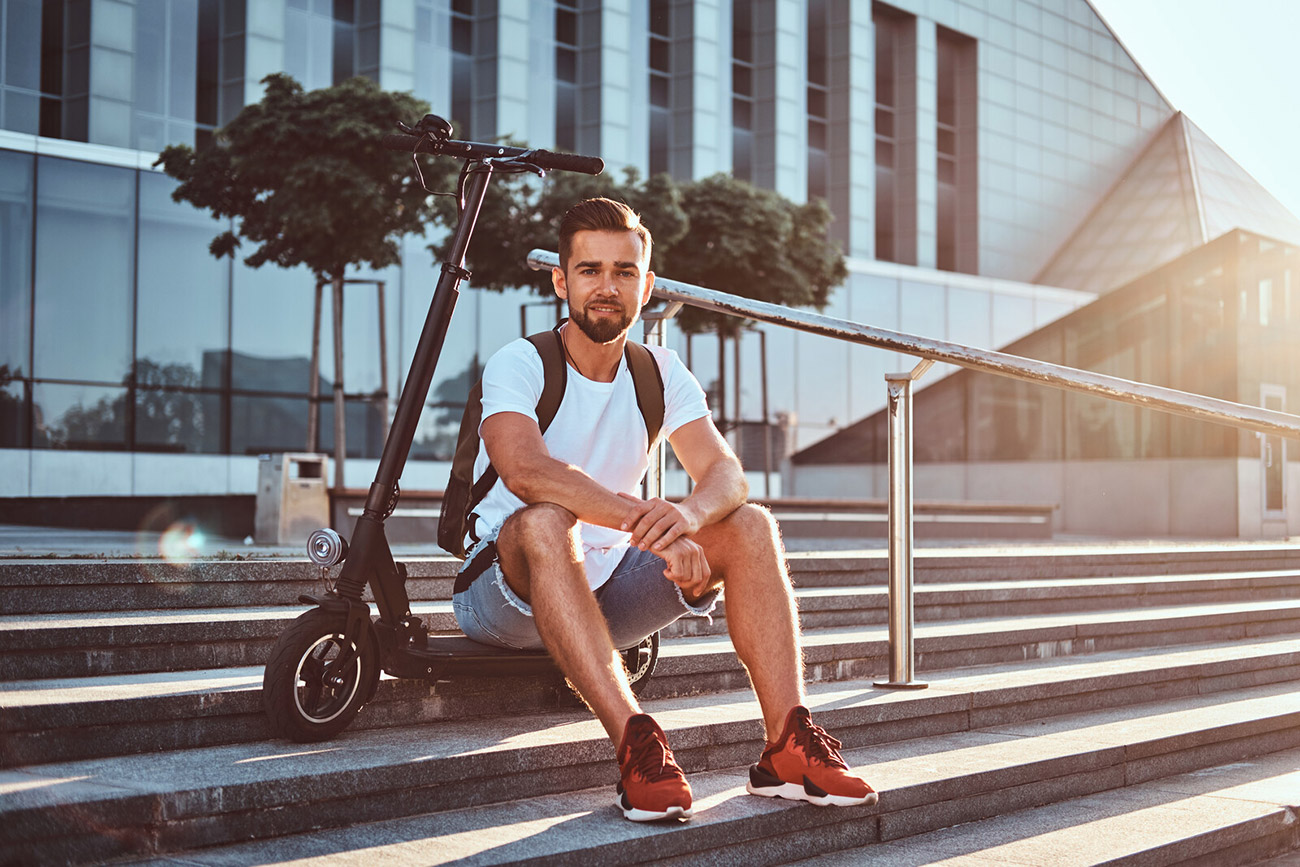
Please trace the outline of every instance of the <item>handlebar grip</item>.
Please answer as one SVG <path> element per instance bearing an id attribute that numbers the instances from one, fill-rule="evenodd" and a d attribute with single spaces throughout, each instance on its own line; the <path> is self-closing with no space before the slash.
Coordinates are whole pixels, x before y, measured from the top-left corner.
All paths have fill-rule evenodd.
<path id="1" fill-rule="evenodd" d="M 384 148 L 391 150 L 409 152 L 407 153 L 416 152 L 416 145 L 422 141 L 421 137 L 411 135 L 394 133 L 383 136 L 382 143 Z"/>
<path id="2" fill-rule="evenodd" d="M 529 161 L 541 168 L 582 173 L 592 175 L 598 175 L 604 170 L 604 163 L 601 158 L 576 154 L 560 153 L 539 149 L 532 151 Z"/>

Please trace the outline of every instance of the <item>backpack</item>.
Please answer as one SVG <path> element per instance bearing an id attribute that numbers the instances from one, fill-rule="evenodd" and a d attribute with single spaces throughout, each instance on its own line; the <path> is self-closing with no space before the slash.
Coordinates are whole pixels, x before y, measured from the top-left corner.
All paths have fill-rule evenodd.
<path id="1" fill-rule="evenodd" d="M 440 547 L 463 560 L 467 555 L 464 543 L 467 532 L 471 533 L 475 517 L 474 510 L 500 478 L 490 463 L 482 476 L 475 482 L 473 474 L 480 443 L 478 432 L 482 416 L 482 382 L 481 378 L 470 391 L 460 427 L 450 475 L 441 505 L 437 536 Z M 625 344 L 625 356 L 634 384 L 638 405 L 645 423 L 650 447 L 654 446 L 662 426 L 665 411 L 664 386 L 661 373 L 649 349 L 642 344 L 630 341 Z M 558 324 L 556 329 L 527 337 L 541 357 L 544 370 L 544 387 L 536 408 L 539 428 L 544 434 L 552 421 L 562 401 L 567 381 L 567 363 Z"/>

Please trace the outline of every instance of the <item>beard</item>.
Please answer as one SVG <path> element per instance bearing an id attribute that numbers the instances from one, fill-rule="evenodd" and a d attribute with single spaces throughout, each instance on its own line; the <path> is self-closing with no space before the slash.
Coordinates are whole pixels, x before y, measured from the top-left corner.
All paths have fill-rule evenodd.
<path id="1" fill-rule="evenodd" d="M 595 318 L 588 317 L 585 312 L 577 310 L 570 301 L 569 308 L 569 318 L 593 342 L 600 345 L 608 344 L 625 335 L 632 324 L 633 320 L 625 311 L 616 318 L 605 317 Z"/>

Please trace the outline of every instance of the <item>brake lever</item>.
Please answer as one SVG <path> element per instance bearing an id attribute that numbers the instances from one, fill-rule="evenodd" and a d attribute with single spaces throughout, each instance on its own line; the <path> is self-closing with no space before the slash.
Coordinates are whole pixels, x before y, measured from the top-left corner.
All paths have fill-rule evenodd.
<path id="1" fill-rule="evenodd" d="M 513 157 L 504 158 L 498 157 L 484 159 L 483 163 L 489 163 L 495 168 L 519 168 L 536 174 L 542 178 L 546 178 L 546 170 L 526 159 L 531 155 L 532 151 L 528 151 Z"/>

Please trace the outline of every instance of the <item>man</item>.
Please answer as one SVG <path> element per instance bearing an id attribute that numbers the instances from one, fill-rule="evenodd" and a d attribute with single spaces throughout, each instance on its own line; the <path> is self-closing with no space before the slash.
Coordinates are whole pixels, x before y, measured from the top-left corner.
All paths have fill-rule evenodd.
<path id="1" fill-rule="evenodd" d="M 631 645 L 684 615 L 708 616 L 725 586 L 729 634 L 761 703 L 768 746 L 750 773 L 750 793 L 841 805 L 875 803 L 877 794 L 849 771 L 829 734 L 812 723 L 804 699 L 797 619 L 777 527 L 765 509 L 746 503 L 747 487 L 740 464 L 712 423 L 702 389 L 672 351 L 652 349 L 664 386 L 664 433 L 695 486 L 680 504 L 634 496 L 648 465 L 647 433 L 624 356 L 627 333 L 650 298 L 655 275 L 649 269 L 652 238 L 630 207 L 607 199 L 591 199 L 573 206 L 562 220 L 553 286 L 571 314 L 559 330 L 569 367 L 563 400 L 544 436 L 534 413 L 544 382 L 543 364 L 530 342 L 515 340 L 489 359 L 484 372 L 478 477 L 490 459 L 501 479 L 475 511 L 476 543 L 464 568 L 482 570 L 454 599 L 455 614 L 464 632 L 476 640 L 517 648 L 545 648 L 600 720 L 616 748 L 621 770 L 618 801 L 626 817 L 638 821 L 691 817 L 691 791 L 658 725 L 638 707 L 615 647 Z M 494 546 L 494 558 L 477 556 Z"/>

